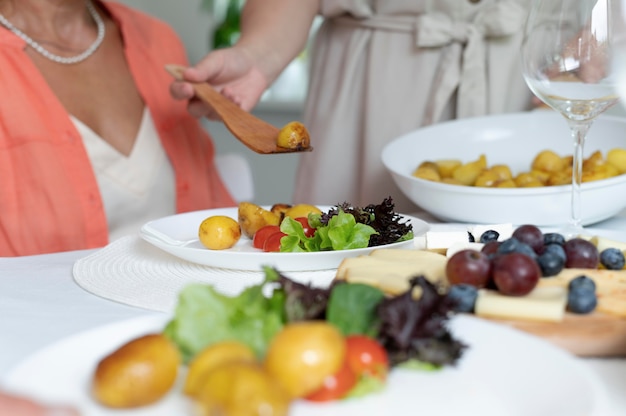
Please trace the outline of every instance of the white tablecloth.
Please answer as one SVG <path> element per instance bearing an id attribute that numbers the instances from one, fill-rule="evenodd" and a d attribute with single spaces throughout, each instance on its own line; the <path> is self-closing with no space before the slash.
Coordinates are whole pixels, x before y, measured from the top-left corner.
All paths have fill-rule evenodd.
<path id="1" fill-rule="evenodd" d="M 3 376 L 16 364 L 38 350 L 60 339 L 101 325 L 134 317 L 160 314 L 142 309 L 124 305 L 94 296 L 76 285 L 72 277 L 72 267 L 75 261 L 94 252 L 92 251 L 78 251 L 63 253 L 15 258 L 0 258 L 0 385 Z M 588 366 L 601 378 L 611 401 L 615 416 L 626 414 L 626 359 L 580 359 L 584 364 Z M 596 226 L 608 230 L 626 230 L 626 214 Z"/>

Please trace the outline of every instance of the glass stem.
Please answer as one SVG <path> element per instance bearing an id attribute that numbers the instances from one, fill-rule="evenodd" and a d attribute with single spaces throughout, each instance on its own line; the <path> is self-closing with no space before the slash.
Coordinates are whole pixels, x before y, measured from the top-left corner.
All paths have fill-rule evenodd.
<path id="1" fill-rule="evenodd" d="M 574 149 L 573 149 L 572 172 L 571 216 L 569 225 L 573 233 L 578 234 L 582 233 L 582 213 L 581 194 L 582 174 L 583 154 L 585 141 L 587 133 L 592 124 L 592 120 L 580 121 L 568 120 L 573 140 Z"/>

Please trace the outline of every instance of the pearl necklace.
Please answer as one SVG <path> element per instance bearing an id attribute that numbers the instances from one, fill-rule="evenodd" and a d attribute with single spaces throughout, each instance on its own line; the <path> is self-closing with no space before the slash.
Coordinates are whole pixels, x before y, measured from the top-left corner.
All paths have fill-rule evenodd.
<path id="1" fill-rule="evenodd" d="M 93 44 L 83 52 L 81 54 L 71 57 L 64 57 L 53 54 L 46 49 L 23 32 L 18 29 L 12 24 L 0 13 L 0 24 L 4 25 L 8 29 L 23 40 L 36 51 L 45 57 L 55 62 L 62 64 L 75 64 L 83 61 L 92 55 L 96 51 L 103 41 L 105 34 L 105 26 L 103 21 L 97 12 L 92 2 L 90 0 L 86 1 L 86 6 L 90 14 L 96 23 L 97 27 L 97 37 Z"/>

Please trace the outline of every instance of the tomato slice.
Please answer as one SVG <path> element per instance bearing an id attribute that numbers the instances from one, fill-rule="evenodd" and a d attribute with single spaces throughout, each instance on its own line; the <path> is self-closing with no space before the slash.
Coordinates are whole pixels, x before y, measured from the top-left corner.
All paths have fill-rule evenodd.
<path id="1" fill-rule="evenodd" d="M 286 236 L 286 234 L 280 231 L 272 233 L 268 236 L 264 243 L 263 248 L 263 252 L 280 252 L 280 241 L 283 236 Z"/>
<path id="2" fill-rule="evenodd" d="M 351 370 L 359 376 L 364 375 L 374 376 L 382 380 L 386 378 L 389 368 L 388 356 L 386 350 L 374 339 L 364 335 L 350 335 L 346 337 L 347 352 L 346 350 L 346 360 Z"/>
<path id="3" fill-rule="evenodd" d="M 358 379 L 356 374 L 350 369 L 346 361 L 337 373 L 326 377 L 321 387 L 305 398 L 306 400 L 318 402 L 322 402 L 336 400 L 343 398 L 355 385 Z"/>
<path id="4" fill-rule="evenodd" d="M 316 230 L 315 228 L 311 227 L 306 217 L 297 217 L 299 218 L 294 218 L 294 220 L 299 222 L 302 224 L 305 236 L 307 237 L 311 237 L 315 234 Z"/>
<path id="5" fill-rule="evenodd" d="M 253 247 L 257 248 L 262 250 L 265 242 L 270 235 L 277 232 L 280 232 L 280 227 L 277 225 L 267 225 L 257 230 L 253 237 Z"/>

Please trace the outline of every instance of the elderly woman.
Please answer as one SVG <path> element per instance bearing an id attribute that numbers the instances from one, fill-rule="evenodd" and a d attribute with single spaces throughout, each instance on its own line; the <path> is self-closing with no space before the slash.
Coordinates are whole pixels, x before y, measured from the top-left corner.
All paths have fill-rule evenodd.
<path id="1" fill-rule="evenodd" d="M 346 201 L 359 205 L 377 203 L 391 194 L 399 211 L 410 212 L 416 208 L 398 189 L 381 161 L 381 151 L 389 141 L 419 127 L 457 118 L 524 110 L 532 107 L 531 94 L 522 77 L 519 56 L 524 23 L 530 0 L 247 0 L 242 13 L 242 34 L 234 48 L 214 51 L 184 75 L 191 81 L 205 80 L 220 85 L 224 94 L 246 109 L 252 108 L 264 90 L 305 45 L 312 20 L 318 14 L 324 18 L 312 48 L 311 78 L 304 116 L 315 151 L 301 155 L 293 202 L 334 204 Z M 171 87 L 175 98 L 188 99 L 194 95 L 190 85 L 177 82 Z M 195 115 L 211 114 L 194 99 L 188 109 Z"/>
<path id="2" fill-rule="evenodd" d="M 169 63 L 186 64 L 184 48 L 169 26 L 121 4 L 87 0 L 0 0 L 0 256 L 24 255 L 99 247 L 120 236 L 136 232 L 145 221 L 178 212 L 234 205 L 234 201 L 221 180 L 214 164 L 214 146 L 196 119 L 187 114 L 184 103 L 174 101 L 167 92 L 171 79 L 163 67 Z"/>

